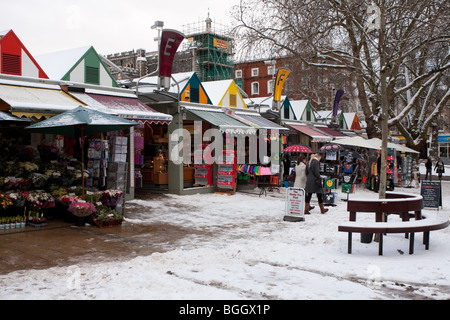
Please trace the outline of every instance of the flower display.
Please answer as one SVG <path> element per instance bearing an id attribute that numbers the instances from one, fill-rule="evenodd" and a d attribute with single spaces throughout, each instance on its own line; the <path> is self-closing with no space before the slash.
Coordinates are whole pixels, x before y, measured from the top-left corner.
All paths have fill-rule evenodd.
<path id="1" fill-rule="evenodd" d="M 93 204 L 80 200 L 76 201 L 74 201 L 70 204 L 68 209 L 71 213 L 77 217 L 85 217 L 89 216 L 95 212 L 96 212 L 95 206 Z"/>
<path id="2" fill-rule="evenodd" d="M 110 189 L 112 190 L 108 190 L 102 191 L 102 193 L 101 202 L 105 205 L 109 207 L 113 207 L 117 205 L 119 203 L 123 196 L 123 192 L 119 190 L 114 190 Z"/>
<path id="3" fill-rule="evenodd" d="M 8 194 L 12 201 L 14 206 L 17 207 L 21 207 L 25 206 L 25 204 L 28 194 L 24 192 L 10 192 L 12 193 L 8 193 Z"/>
<path id="4" fill-rule="evenodd" d="M 5 209 L 6 209 L 14 204 L 10 196 L 9 195 L 0 193 L 0 208 Z"/>
<path id="5" fill-rule="evenodd" d="M 55 206 L 55 200 L 51 195 L 51 194 L 43 192 L 30 192 L 27 196 L 27 207 L 28 207 L 30 211 L 36 211 L 38 212 L 42 210 L 42 209 L 51 208 Z"/>

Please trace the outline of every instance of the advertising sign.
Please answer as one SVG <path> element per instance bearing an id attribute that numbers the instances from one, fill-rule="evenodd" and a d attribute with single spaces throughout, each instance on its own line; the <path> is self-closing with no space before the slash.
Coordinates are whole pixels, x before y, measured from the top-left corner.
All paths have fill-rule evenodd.
<path id="1" fill-rule="evenodd" d="M 168 29 L 164 29 L 162 32 L 160 49 L 159 56 L 159 73 L 160 77 L 164 77 L 169 78 L 172 76 L 172 68 L 175 55 L 181 42 L 185 39 L 185 35 L 178 31 Z"/>
<path id="2" fill-rule="evenodd" d="M 290 74 L 290 70 L 286 68 L 282 68 L 278 69 L 275 86 L 274 97 L 274 101 L 278 101 L 277 102 L 281 101 L 281 97 L 284 84 L 286 80 Z"/>
<path id="3" fill-rule="evenodd" d="M 284 218 L 284 221 L 296 222 L 305 220 L 304 218 L 305 198 L 306 194 L 304 188 L 288 188 L 286 194 L 286 210 Z"/>

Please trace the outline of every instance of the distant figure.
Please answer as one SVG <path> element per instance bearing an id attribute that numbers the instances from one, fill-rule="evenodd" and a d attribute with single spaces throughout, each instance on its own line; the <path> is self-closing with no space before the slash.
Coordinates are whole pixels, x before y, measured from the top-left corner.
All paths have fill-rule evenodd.
<path id="1" fill-rule="evenodd" d="M 430 158 L 428 158 L 426 164 L 425 163 L 426 171 L 426 175 L 424 180 L 426 180 L 428 177 L 429 174 L 430 176 L 429 180 L 432 180 L 432 162 Z"/>
<path id="2" fill-rule="evenodd" d="M 282 162 L 283 162 L 283 181 L 287 181 L 290 174 L 289 170 L 290 168 L 290 160 L 287 155 L 284 155 Z"/>
<path id="3" fill-rule="evenodd" d="M 442 181 L 442 174 L 445 173 L 445 166 L 443 162 L 439 157 L 438 160 L 436 163 L 435 170 L 437 173 L 440 181 L 441 179 Z"/>

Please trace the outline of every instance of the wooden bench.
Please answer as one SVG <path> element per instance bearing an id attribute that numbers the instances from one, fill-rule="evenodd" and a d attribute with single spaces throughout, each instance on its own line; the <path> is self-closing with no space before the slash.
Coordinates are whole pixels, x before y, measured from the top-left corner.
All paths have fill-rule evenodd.
<path id="1" fill-rule="evenodd" d="M 375 222 L 382 222 L 389 214 L 396 214 L 400 216 L 403 221 L 409 221 L 412 216 L 417 220 L 421 220 L 421 211 L 423 208 L 422 196 L 401 193 L 387 192 L 386 195 L 386 199 L 368 199 L 348 200 L 347 205 L 347 209 L 349 213 L 349 221 L 356 221 L 356 216 L 357 212 L 364 213 L 375 213 Z"/>
<path id="2" fill-rule="evenodd" d="M 429 250 L 430 232 L 431 231 L 443 229 L 449 226 L 450 222 L 448 220 L 436 217 L 426 219 L 406 221 L 407 222 L 358 222 L 352 221 L 341 224 L 337 229 L 341 232 L 348 232 L 348 253 L 352 254 L 352 233 L 356 232 L 359 233 L 372 233 L 379 234 L 379 255 L 383 255 L 383 234 L 396 233 L 408 233 L 410 242 L 409 247 L 409 254 L 414 254 L 414 236 L 416 232 L 423 232 L 423 242 L 426 250 Z"/>

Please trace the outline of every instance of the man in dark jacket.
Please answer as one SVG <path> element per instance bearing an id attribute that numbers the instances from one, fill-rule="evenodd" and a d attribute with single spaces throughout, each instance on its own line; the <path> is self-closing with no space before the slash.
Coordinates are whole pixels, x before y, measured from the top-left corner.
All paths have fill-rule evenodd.
<path id="1" fill-rule="evenodd" d="M 322 185 L 322 181 L 320 175 L 320 162 L 321 156 L 318 154 L 313 154 L 309 162 L 306 167 L 307 179 L 305 191 L 306 191 L 305 208 L 305 214 L 310 214 L 309 209 L 310 211 L 310 201 L 313 193 L 316 193 L 317 195 L 319 205 L 322 214 L 326 213 L 329 210 L 324 208 L 323 201 L 323 197 L 324 191 Z"/>

